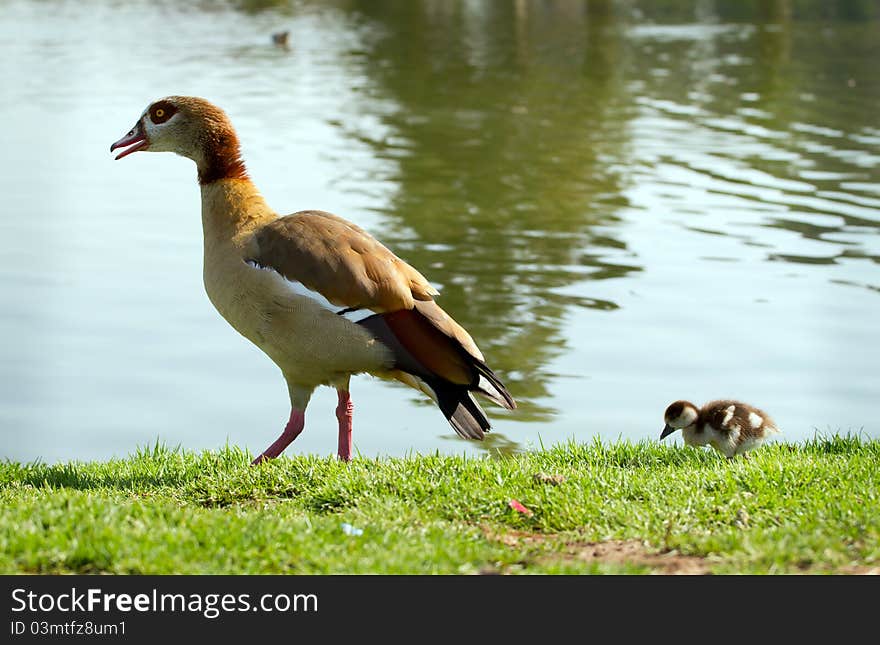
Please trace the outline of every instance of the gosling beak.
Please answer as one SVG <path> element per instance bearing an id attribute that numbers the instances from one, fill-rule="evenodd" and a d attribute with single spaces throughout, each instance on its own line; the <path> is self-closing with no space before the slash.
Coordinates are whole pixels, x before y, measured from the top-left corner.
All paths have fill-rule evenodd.
<path id="1" fill-rule="evenodd" d="M 147 149 L 149 142 L 145 133 L 141 122 L 139 121 L 127 134 L 112 144 L 109 150 L 112 152 L 117 149 L 129 146 L 114 158 L 118 160 L 134 152 Z"/>
<path id="2" fill-rule="evenodd" d="M 662 431 L 660 436 L 660 440 L 661 440 L 676 430 L 668 424 L 666 424 Z"/>

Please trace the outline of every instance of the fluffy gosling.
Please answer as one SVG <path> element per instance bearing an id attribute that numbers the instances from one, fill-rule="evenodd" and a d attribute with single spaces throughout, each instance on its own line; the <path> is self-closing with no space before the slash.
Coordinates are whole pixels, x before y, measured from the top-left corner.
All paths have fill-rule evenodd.
<path id="1" fill-rule="evenodd" d="M 719 400 L 708 402 L 700 408 L 688 401 L 678 400 L 668 406 L 664 414 L 665 425 L 660 436 L 661 440 L 679 428 L 682 432 L 683 440 L 687 445 L 700 446 L 709 445 L 730 459 L 741 454 L 747 457 L 746 453 L 760 446 L 769 435 L 780 431 L 774 421 L 762 410 L 741 402 L 732 400 Z"/>

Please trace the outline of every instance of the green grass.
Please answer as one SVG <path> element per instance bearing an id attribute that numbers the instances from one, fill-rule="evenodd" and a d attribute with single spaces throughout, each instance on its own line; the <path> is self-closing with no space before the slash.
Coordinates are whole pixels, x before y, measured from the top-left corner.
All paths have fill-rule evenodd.
<path id="1" fill-rule="evenodd" d="M 730 462 L 709 451 L 645 442 L 569 444 L 501 459 L 430 455 L 339 463 L 335 458 L 285 457 L 258 467 L 249 466 L 251 456 L 235 448 L 198 454 L 155 447 L 126 459 L 91 463 L 0 464 L 0 572 L 83 573 L 648 573 L 658 571 L 656 557 L 613 560 L 584 557 L 588 543 L 633 540 L 644 553 L 692 556 L 711 573 L 848 573 L 880 568 L 880 441 L 834 436 L 797 444 L 770 444 L 753 453 L 751 459 Z M 531 517 L 513 510 L 507 502 L 515 498 L 534 512 Z M 341 528 L 343 521 L 363 529 L 363 535 L 346 535 Z M 542 481 L 535 474 L 562 475 L 562 482 Z"/>

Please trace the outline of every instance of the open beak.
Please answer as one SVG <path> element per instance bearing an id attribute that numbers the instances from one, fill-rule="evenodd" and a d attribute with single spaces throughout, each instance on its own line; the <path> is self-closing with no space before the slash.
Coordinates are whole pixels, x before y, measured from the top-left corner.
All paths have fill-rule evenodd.
<path id="1" fill-rule="evenodd" d="M 149 142 L 145 133 L 141 122 L 139 121 L 127 134 L 112 144 L 110 148 L 111 152 L 120 148 L 128 147 L 114 158 L 118 160 L 134 152 L 147 149 Z"/>
<path id="2" fill-rule="evenodd" d="M 670 425 L 666 424 L 662 431 L 660 436 L 660 440 L 661 440 L 676 430 L 672 427 Z"/>

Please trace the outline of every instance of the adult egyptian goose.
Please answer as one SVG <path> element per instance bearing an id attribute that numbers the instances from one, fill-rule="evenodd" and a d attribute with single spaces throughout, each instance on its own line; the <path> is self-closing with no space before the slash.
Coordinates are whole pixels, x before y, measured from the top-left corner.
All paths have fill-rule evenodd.
<path id="1" fill-rule="evenodd" d="M 480 440 L 491 424 L 471 393 L 478 393 L 509 410 L 517 407 L 513 398 L 487 364 L 471 336 L 433 300 L 438 293 L 422 275 L 358 226 L 326 211 L 302 211 L 280 218 L 267 204 L 249 178 L 241 157 L 238 138 L 225 112 L 200 97 L 169 96 L 150 104 L 129 132 L 110 146 L 111 152 L 124 147 L 117 160 L 137 151 L 170 151 L 195 161 L 201 193 L 204 245 L 204 282 L 207 295 L 220 314 L 239 332 L 266 353 L 281 369 L 289 390 L 291 414 L 281 435 L 253 463 L 276 457 L 303 431 L 305 409 L 316 386 L 329 385 L 338 391 L 338 458 L 348 461 L 351 457 L 353 406 L 349 391 L 350 376 L 361 372 L 400 381 L 431 396 L 460 437 Z"/>
<path id="2" fill-rule="evenodd" d="M 661 440 L 676 430 L 681 429 L 684 442 L 689 445 L 698 446 L 709 445 L 729 458 L 745 453 L 760 446 L 769 435 L 779 431 L 775 423 L 765 412 L 748 404 L 732 400 L 721 400 L 711 401 L 699 408 L 689 401 L 679 400 L 669 405 L 664 414 L 665 426 L 660 435 Z"/>

